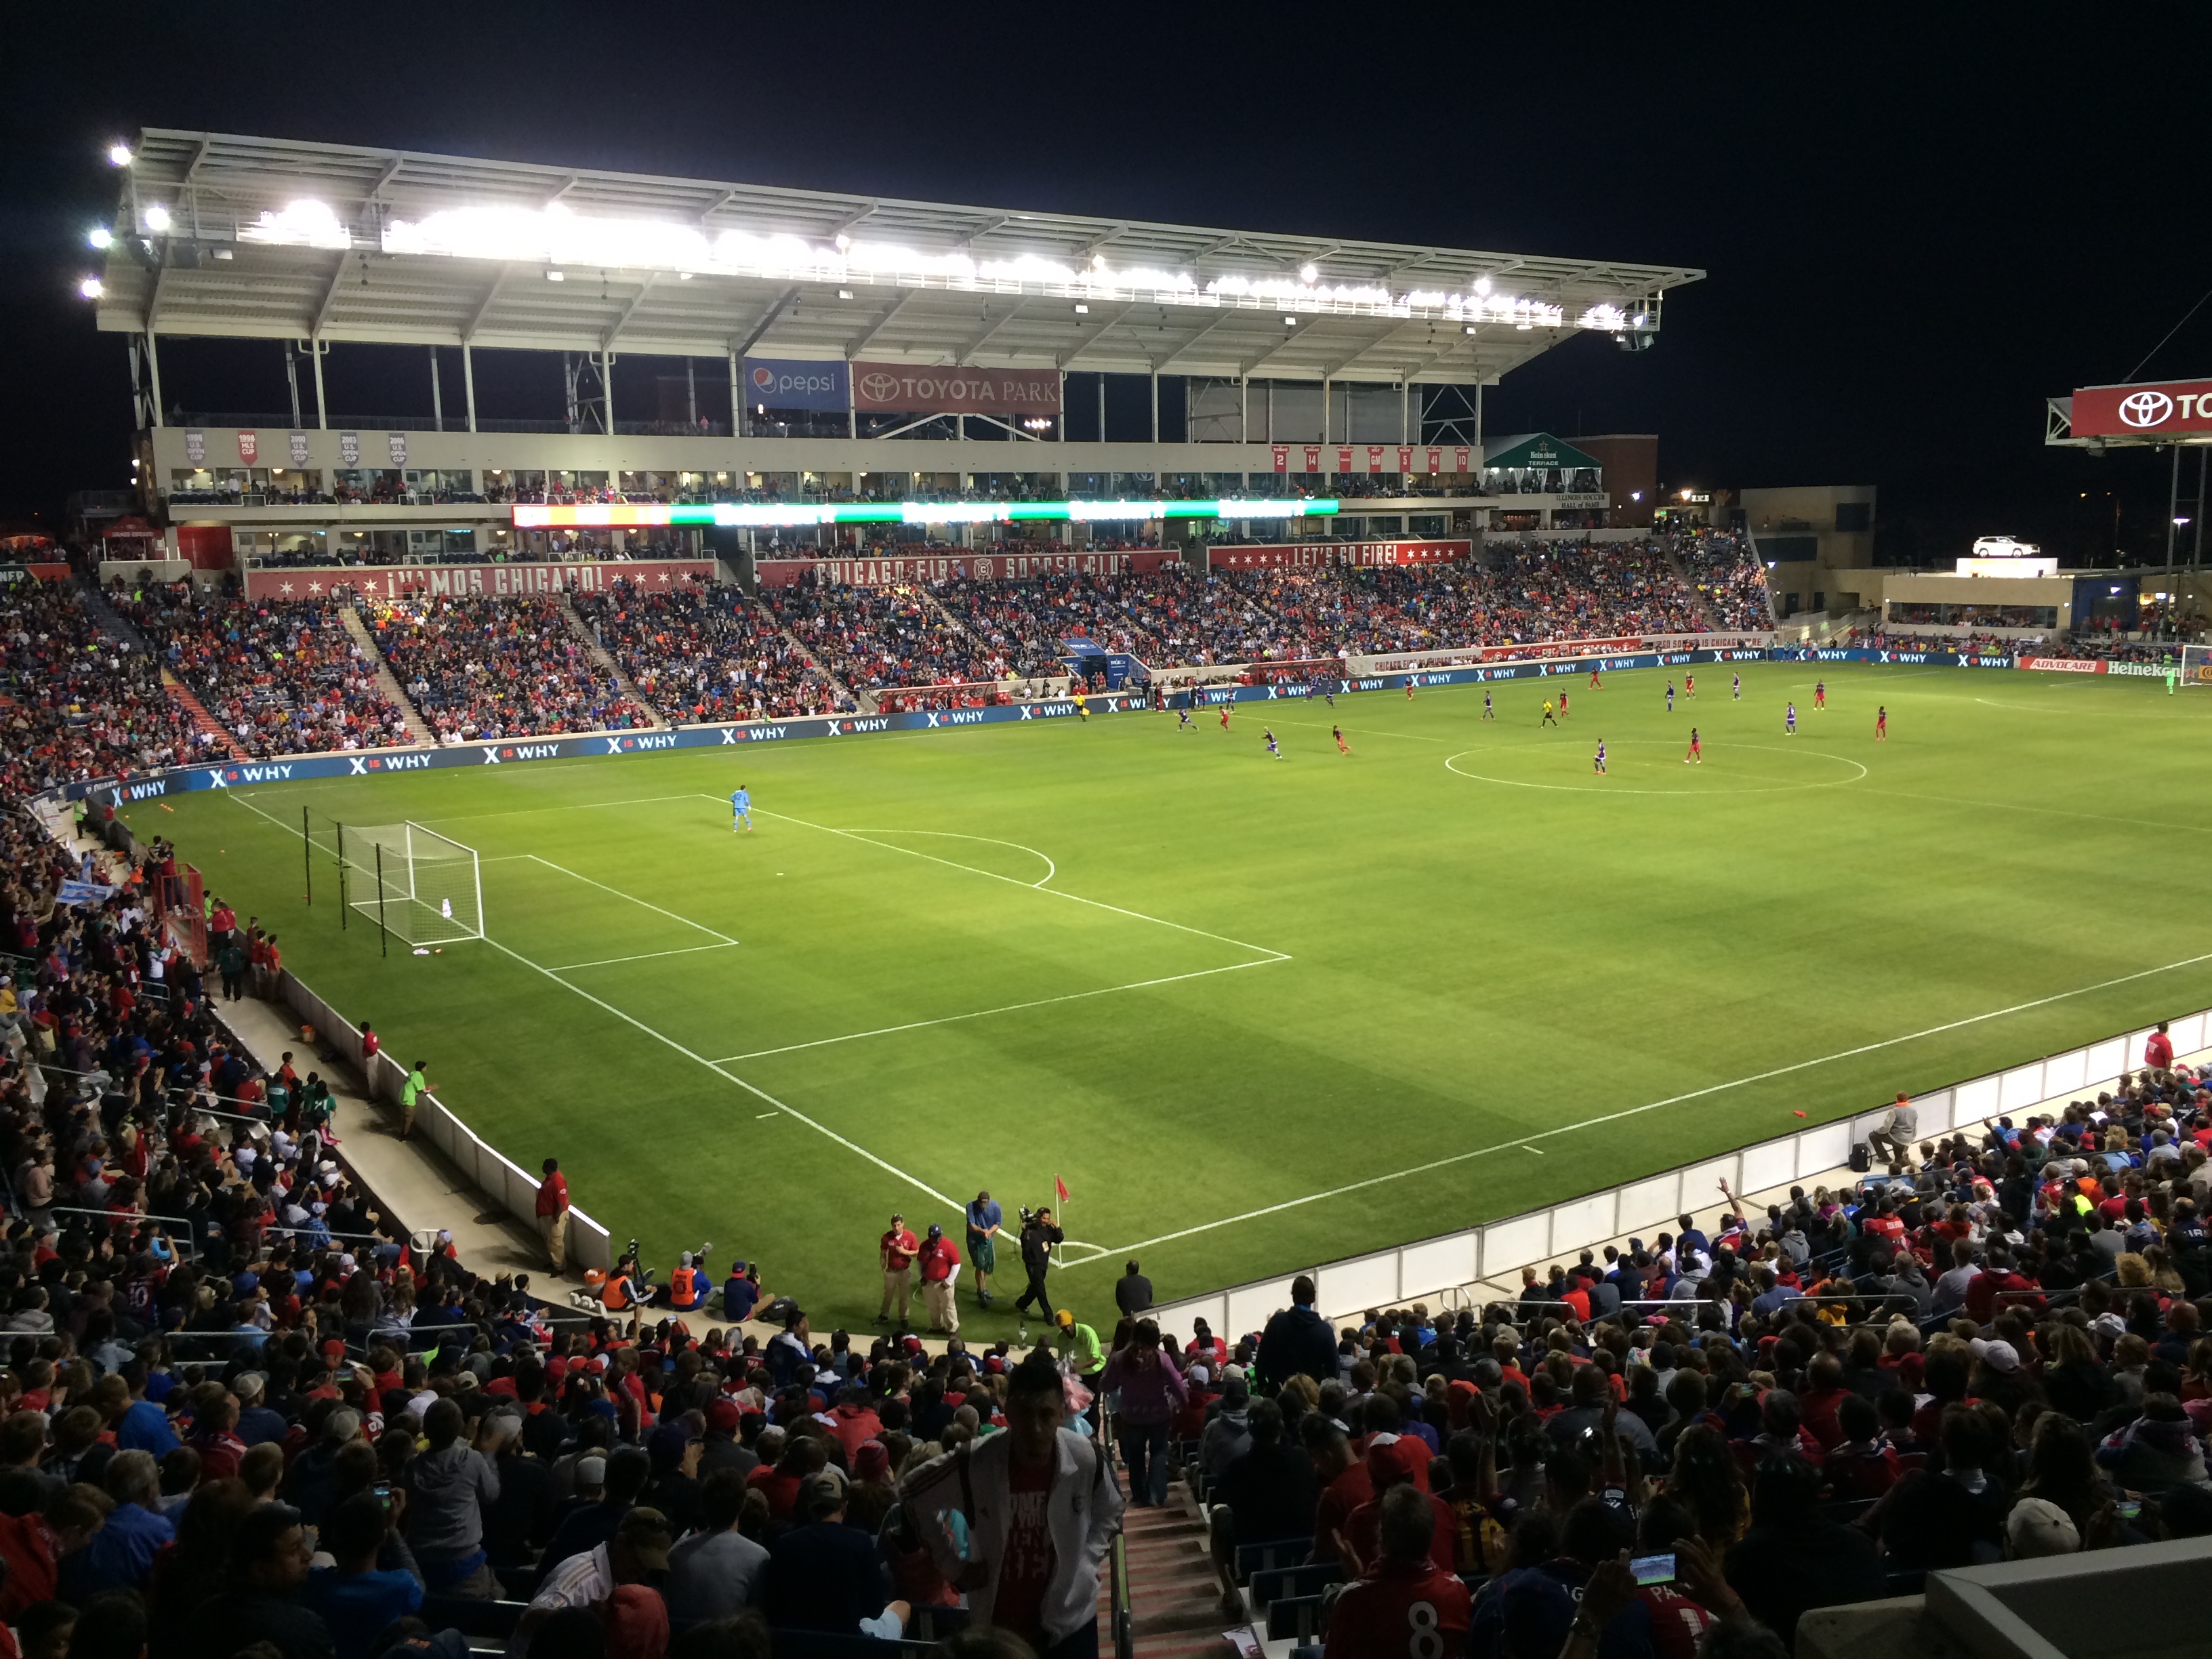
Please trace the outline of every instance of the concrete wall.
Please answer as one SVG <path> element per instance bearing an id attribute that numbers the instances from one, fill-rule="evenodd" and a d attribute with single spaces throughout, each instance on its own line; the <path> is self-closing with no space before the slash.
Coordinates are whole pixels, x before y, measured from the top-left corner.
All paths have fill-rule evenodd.
<path id="1" fill-rule="evenodd" d="M 1817 610 L 1832 613 L 1873 607 L 1881 602 L 1880 577 L 1872 574 L 1876 492 L 1875 485 L 1810 485 L 1743 489 L 1741 501 L 1747 526 L 1760 542 L 1771 537 L 1814 537 L 1819 545 L 1813 561 L 1777 561 L 1769 570 L 1769 586 L 1776 597 L 1778 615 Z M 1852 515 L 1838 509 L 1864 508 L 1864 529 L 1840 528 Z"/>

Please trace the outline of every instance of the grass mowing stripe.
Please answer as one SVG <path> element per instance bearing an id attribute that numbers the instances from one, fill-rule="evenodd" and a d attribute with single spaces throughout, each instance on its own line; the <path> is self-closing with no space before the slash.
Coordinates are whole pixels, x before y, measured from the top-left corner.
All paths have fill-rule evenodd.
<path id="1" fill-rule="evenodd" d="M 2205 953 L 1813 1059 L 1801 1061 L 1508 1140 L 1438 1158 L 1417 1165 L 1109 1249 L 1109 1255 L 1133 1252 L 1464 1163 L 1515 1147 L 1542 1156 L 1529 1142 L 1557 1137 L 1641 1115 L 1646 1113 L 1986 1022 L 2166 973 L 2212 961 L 2212 953 Z"/>
<path id="2" fill-rule="evenodd" d="M 487 935 L 483 942 L 655 1040 L 851 1152 L 892 1176 L 963 1215 L 965 1207 L 918 1177 L 901 1169 L 716 1063 L 707 1059 L 612 1004 L 559 977 L 556 973 Z M 242 806 L 295 836 L 301 832 L 249 802 L 233 796 Z"/>
<path id="3" fill-rule="evenodd" d="M 1255 967 L 1268 966 L 1289 958 L 1271 957 L 1260 961 L 1237 963 L 962 1013 L 870 1030 L 725 1057 L 718 1064 L 773 1056 L 872 1037 L 895 1034 L 1206 977 Z"/>
<path id="4" fill-rule="evenodd" d="M 546 867 L 668 918 L 698 931 L 708 934 L 726 945 L 738 945 L 738 941 L 684 916 L 546 860 L 532 854 L 533 860 Z"/>
<path id="5" fill-rule="evenodd" d="M 756 813 L 830 835 L 857 841 L 1066 900 L 1254 951 L 1274 960 L 1291 961 L 1290 954 L 1060 890 L 1018 881 L 1015 878 L 879 841 L 857 832 L 836 829 L 784 814 L 756 808 Z"/>

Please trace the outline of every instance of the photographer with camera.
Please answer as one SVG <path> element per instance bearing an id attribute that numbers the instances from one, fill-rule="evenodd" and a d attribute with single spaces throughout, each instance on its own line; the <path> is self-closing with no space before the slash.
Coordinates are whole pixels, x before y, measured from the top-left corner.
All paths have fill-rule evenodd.
<path id="1" fill-rule="evenodd" d="M 1064 1240 L 1062 1231 L 1054 1224 L 1049 1206 L 1032 1212 L 1025 1206 L 1020 1209 L 1021 1226 L 1019 1245 L 1028 1282 L 1024 1295 L 1014 1302 L 1014 1310 L 1020 1315 L 1034 1299 L 1044 1321 L 1053 1322 L 1055 1311 L 1050 1304 L 1046 1282 L 1053 1247 Z"/>

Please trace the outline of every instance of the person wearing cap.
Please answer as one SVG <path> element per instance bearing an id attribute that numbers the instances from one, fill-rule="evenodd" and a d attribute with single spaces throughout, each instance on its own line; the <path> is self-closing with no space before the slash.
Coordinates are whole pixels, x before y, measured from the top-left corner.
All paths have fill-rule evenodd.
<path id="1" fill-rule="evenodd" d="M 890 1598 L 891 1577 L 872 1537 L 860 1528 L 845 1525 L 847 1499 L 842 1479 L 826 1469 L 806 1475 L 800 1482 L 796 1507 L 802 1522 L 771 1541 L 759 1597 L 763 1611 L 772 1627 L 896 1638 L 902 1635 L 910 1607 Z"/>
<path id="2" fill-rule="evenodd" d="M 1012 1370 L 1005 1410 L 1007 1428 L 915 1470 L 906 1483 L 905 1513 L 947 1583 L 967 1595 L 973 1622 L 1001 1629 L 1049 1659 L 1059 1644 L 1070 1659 L 1095 1651 L 1101 1568 L 1122 1515 L 1123 1498 L 1095 1441 L 1060 1426 L 1066 1414 L 1065 1378 L 1049 1352 L 1038 1347 Z M 957 1547 L 949 1516 L 957 1510 L 969 1518 L 966 1551 Z"/>
<path id="3" fill-rule="evenodd" d="M 1376 1434 L 1370 1440 L 1365 1458 L 1372 1498 L 1352 1510 L 1332 1539 L 1316 1538 L 1316 1553 L 1333 1549 L 1351 1577 L 1357 1578 L 1381 1557 L 1379 1530 L 1382 1503 L 1392 1489 L 1401 1485 L 1413 1486 L 1423 1498 L 1431 1519 L 1430 1558 L 1442 1572 L 1454 1571 L 1456 1517 L 1449 1505 L 1425 1490 L 1427 1452 L 1425 1443 L 1408 1435 Z"/>
<path id="4" fill-rule="evenodd" d="M 995 1269 L 995 1240 L 1002 1229 L 1002 1209 L 983 1188 L 965 1208 L 966 1243 L 980 1307 L 988 1309 L 994 1301 L 988 1290 L 988 1279 Z"/>
<path id="5" fill-rule="evenodd" d="M 519 1619 L 507 1648 L 507 1659 L 526 1659 L 531 1638 L 555 1613 L 568 1608 L 595 1609 L 611 1600 L 619 1588 L 646 1583 L 653 1576 L 668 1571 L 672 1540 L 669 1521 L 659 1510 L 635 1507 L 623 1514 L 607 1540 L 566 1559 L 547 1571 L 528 1607 Z"/>
<path id="6" fill-rule="evenodd" d="M 560 1171 L 557 1158 L 547 1158 L 543 1161 L 543 1179 L 536 1194 L 535 1212 L 537 1225 L 550 1259 L 552 1273 L 558 1278 L 565 1270 L 569 1200 L 568 1183 Z"/>
<path id="7" fill-rule="evenodd" d="M 931 1223 L 917 1257 L 926 1319 L 933 1334 L 957 1335 L 958 1320 L 954 1287 L 962 1265 L 958 1253 L 939 1224 Z"/>
<path id="8" fill-rule="evenodd" d="M 1917 1110 L 1907 1094 L 1900 1092 L 1880 1124 L 1868 1134 L 1868 1143 L 1872 1155 L 1886 1158 L 1892 1174 L 1902 1173 L 1910 1167 L 1912 1149 L 1917 1135 Z"/>
<path id="9" fill-rule="evenodd" d="M 2006 1517 L 2006 1556 L 2013 1559 L 2037 1559 L 2076 1553 L 2082 1547 L 2081 1535 L 2069 1515 L 2057 1504 L 2045 1498 L 2030 1497 L 2019 1499 Z"/>
<path id="10" fill-rule="evenodd" d="M 410 1139 L 418 1103 L 427 1090 L 426 1061 L 418 1058 L 407 1075 L 402 1085 L 399 1102 L 402 1114 L 401 1139 Z"/>
<path id="11" fill-rule="evenodd" d="M 920 1243 L 904 1224 L 902 1214 L 893 1212 L 889 1227 L 878 1240 L 879 1263 L 883 1273 L 883 1299 L 874 1323 L 884 1325 L 890 1323 L 894 1298 L 897 1305 L 897 1330 L 907 1330 L 911 1292 L 911 1268 L 920 1251 Z"/>
<path id="12" fill-rule="evenodd" d="M 689 1252 L 680 1254 L 678 1266 L 672 1271 L 667 1290 L 670 1308 L 678 1313 L 696 1311 L 704 1308 L 708 1299 L 709 1292 L 706 1273 L 695 1264 L 694 1255 Z"/>
<path id="13" fill-rule="evenodd" d="M 1108 1362 L 1096 1328 L 1078 1322 L 1071 1310 L 1060 1309 L 1054 1315 L 1055 1330 L 1054 1346 L 1058 1360 L 1075 1376 L 1094 1389 Z"/>

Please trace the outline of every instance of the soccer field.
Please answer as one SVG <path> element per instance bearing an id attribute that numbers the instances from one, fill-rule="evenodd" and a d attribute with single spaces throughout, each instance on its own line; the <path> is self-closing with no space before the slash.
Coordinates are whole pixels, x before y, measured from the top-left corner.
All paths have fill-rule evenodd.
<path id="1" fill-rule="evenodd" d="M 280 934 L 288 963 L 336 1006 L 374 1021 L 395 1059 L 429 1058 L 439 1097 L 524 1168 L 557 1154 L 580 1205 L 665 1270 L 686 1247 L 763 1259 L 770 1290 L 796 1293 L 821 1329 L 866 1326 L 878 1301 L 872 1243 L 892 1208 L 957 1232 L 959 1202 L 988 1187 L 1012 1215 L 1065 1179 L 1070 1250 L 1054 1295 L 1103 1326 L 1123 1258 L 1139 1255 L 1164 1299 L 1439 1232 L 1613 1183 L 1883 1101 L 2212 1002 L 2212 947 L 2201 933 L 2212 702 L 2142 680 L 1917 667 L 1776 664 L 1698 669 L 1698 698 L 1664 707 L 1665 670 L 1532 681 L 1474 686 L 1236 706 L 1225 733 L 1216 714 L 1122 715 L 208 792 L 129 809 L 140 834 L 169 833 L 219 893 Z M 359 824 L 416 819 L 479 850 L 488 940 L 380 959 L 374 925 L 340 932 L 328 859 L 311 910 L 301 897 L 301 806 Z M 962 1314 L 968 1334 L 1011 1334 L 1020 1270 L 1006 1249 L 996 1315 Z M 750 787 L 757 831 L 733 836 L 726 795 Z M 1539 705 L 1564 688 L 1572 709 L 1561 730 L 1539 728 Z M 1705 740 L 1702 767 L 1682 763 L 1692 724 Z"/>

